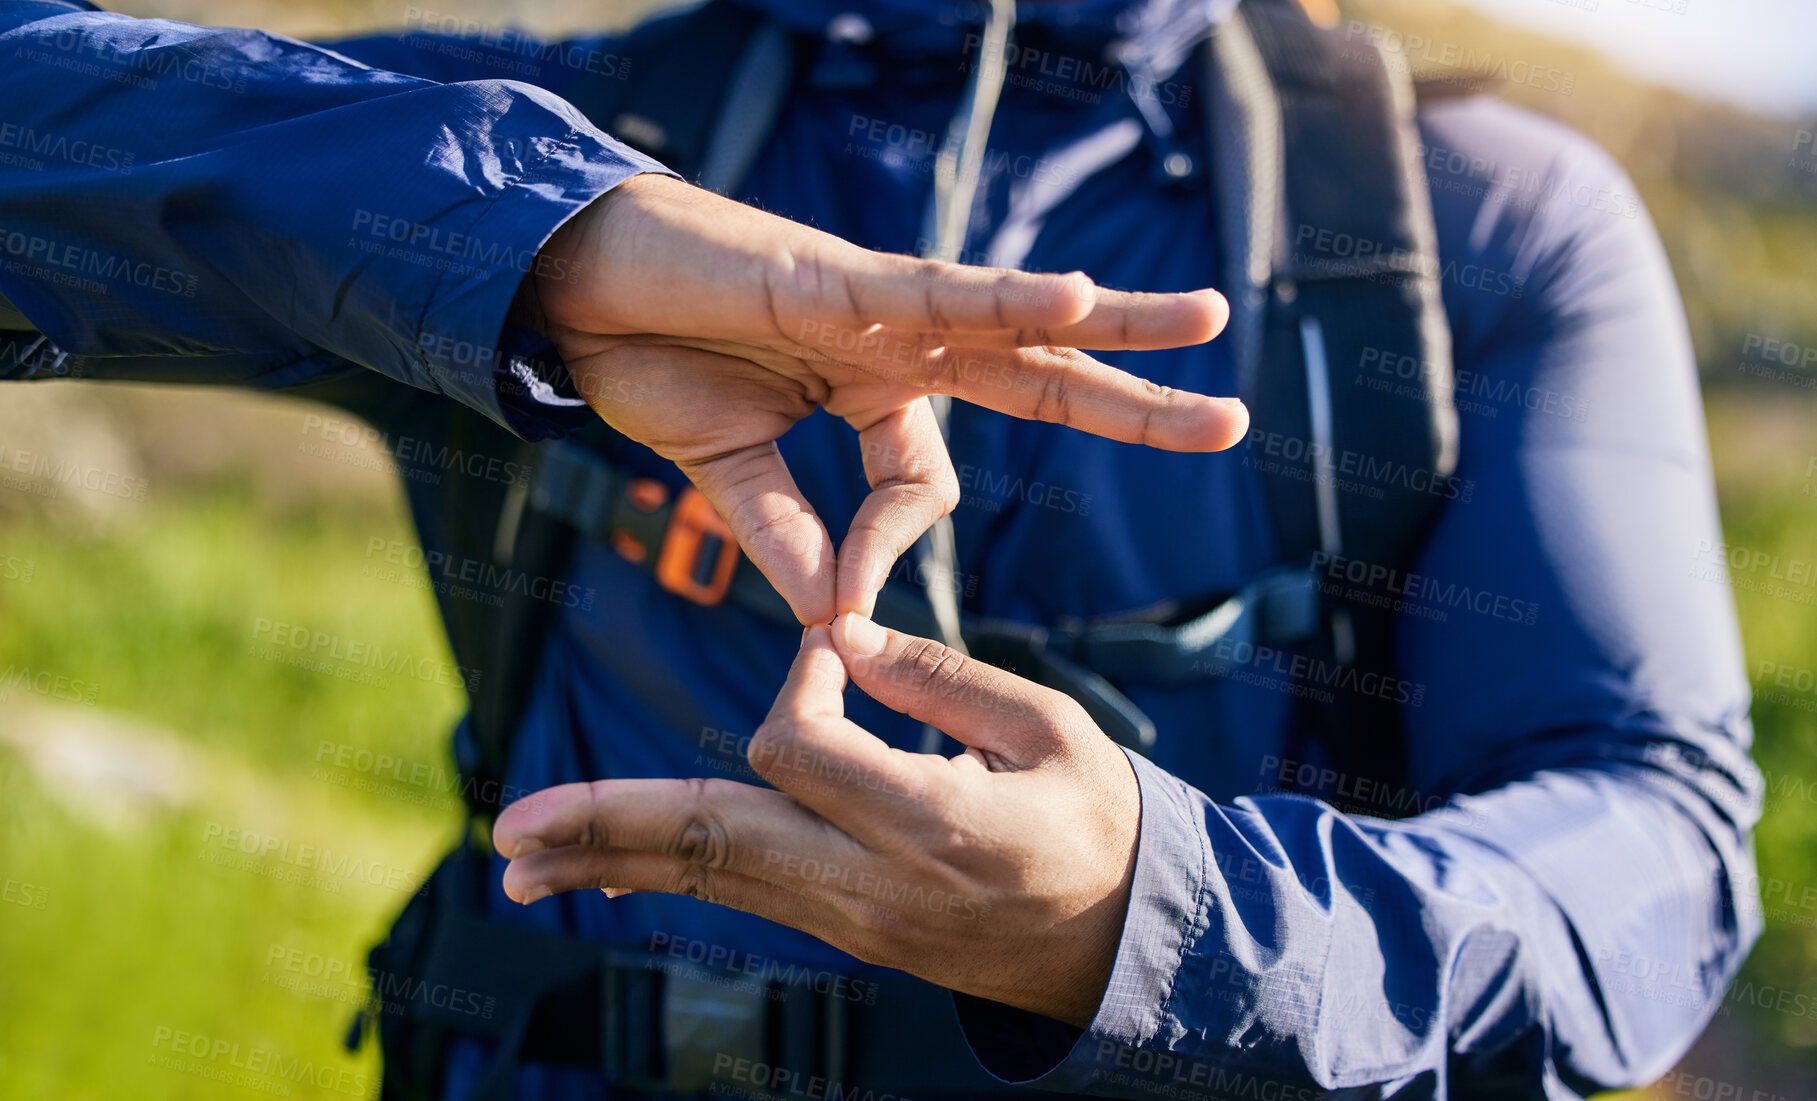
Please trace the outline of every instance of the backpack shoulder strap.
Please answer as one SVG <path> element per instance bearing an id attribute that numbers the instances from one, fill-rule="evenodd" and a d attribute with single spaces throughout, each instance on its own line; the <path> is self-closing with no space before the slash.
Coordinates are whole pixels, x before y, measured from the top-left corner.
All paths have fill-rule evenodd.
<path id="1" fill-rule="evenodd" d="M 1252 451 L 1267 492 L 1283 559 L 1293 561 L 1321 552 L 1397 564 L 1415 548 L 1434 506 L 1455 489 L 1456 415 L 1450 401 L 1452 370 L 1430 198 L 1418 163 L 1413 92 L 1404 68 L 1376 48 L 1313 25 L 1295 4 L 1278 0 L 1248 0 L 1212 39 L 1213 146 L 1224 225 L 1240 385 L 1252 411 Z M 1382 365 L 1417 367 L 1384 390 Z"/>
<path id="2" fill-rule="evenodd" d="M 1240 389 L 1251 410 L 1250 458 L 1267 499 L 1280 561 L 1313 569 L 1346 559 L 1395 570 L 1417 551 L 1441 502 L 1467 492 L 1456 477 L 1457 421 L 1453 406 L 1450 336 L 1440 294 L 1440 270 L 1429 190 L 1419 164 L 1413 89 L 1406 65 L 1376 47 L 1315 26 L 1292 0 L 1247 0 L 1215 33 L 1208 51 L 1211 137 Z M 1403 768 L 1399 718 L 1403 682 L 1393 676 L 1392 614 L 1321 583 L 1324 631 L 1304 648 L 1321 683 L 1394 685 L 1394 692 L 1325 692 L 1317 703 L 1300 700 L 1305 722 L 1292 736 L 1316 739 L 1339 767 L 1381 776 Z"/>
<path id="3" fill-rule="evenodd" d="M 794 57 L 792 37 L 754 11 L 726 0 L 712 1 L 651 20 L 630 31 L 618 49 L 626 61 L 624 79 L 596 79 L 569 96 L 570 101 L 602 129 L 688 178 L 723 194 L 739 184 L 772 130 L 793 81 Z"/>

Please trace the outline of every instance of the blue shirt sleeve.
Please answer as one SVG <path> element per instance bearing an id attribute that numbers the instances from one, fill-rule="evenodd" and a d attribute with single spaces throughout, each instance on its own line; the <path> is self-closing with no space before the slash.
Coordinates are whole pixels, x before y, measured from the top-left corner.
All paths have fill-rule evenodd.
<path id="1" fill-rule="evenodd" d="M 563 278 L 538 251 L 561 222 L 633 174 L 667 170 L 602 133 L 558 96 L 523 83 L 493 78 L 446 84 L 372 68 L 331 51 L 267 33 L 125 18 L 51 0 L 0 3 L 0 100 L 9 106 L 0 139 L 0 293 L 60 352 L 0 359 L 0 377 L 81 376 L 288 386 L 359 366 L 462 401 L 530 439 L 584 424 L 591 414 L 546 386 L 500 336 L 517 287 L 530 271 Z"/>
<path id="2" fill-rule="evenodd" d="M 1087 1031 L 1030 1027 L 1029 1016 L 962 996 L 958 1004 L 976 1055 L 998 1076 L 1051 1089 L 1119 1096 L 1310 1098 L 1354 1087 L 1371 1096 L 1567 1097 L 1650 1082 L 1671 1067 L 1705 1025 L 1761 927 L 1749 832 L 1759 812 L 1760 779 L 1749 759 L 1748 693 L 1722 555 L 1693 359 L 1672 274 L 1632 186 L 1603 153 L 1565 130 L 1485 99 L 1432 109 L 1423 121 L 1458 368 L 1462 477 L 1475 482 L 1470 501 L 1450 502 L 1411 572 L 1538 609 L 1536 615 L 1403 616 L 1396 646 L 1401 675 L 1426 689 L 1423 706 L 1406 711 L 1411 782 L 1429 812 L 1399 821 L 1348 815 L 1304 795 L 1258 796 L 1223 805 L 1143 760 L 1135 761 L 1144 808 L 1134 889 L 1112 977 Z"/>

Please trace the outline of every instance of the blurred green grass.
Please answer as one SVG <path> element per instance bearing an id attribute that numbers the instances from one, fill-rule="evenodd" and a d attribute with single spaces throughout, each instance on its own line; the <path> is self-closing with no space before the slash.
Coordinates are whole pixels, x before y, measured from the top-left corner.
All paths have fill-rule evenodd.
<path id="1" fill-rule="evenodd" d="M 423 785 L 391 784 L 378 794 L 345 786 L 365 776 L 320 753 L 323 740 L 383 754 L 448 770 L 446 733 L 463 705 L 457 690 L 403 677 L 381 688 L 266 660 L 248 651 L 257 617 L 296 622 L 380 646 L 447 658 L 431 599 L 422 590 L 360 576 L 368 537 L 412 538 L 397 501 L 321 498 L 277 514 L 253 504 L 249 487 L 221 484 L 150 497 L 129 533 L 87 530 L 44 515 L 0 523 L 0 541 L 18 576 L 0 582 L 0 670 L 48 671 L 94 687 L 94 705 L 66 702 L 15 683 L 0 702 L 0 935 L 0 1098 L 238 1097 L 252 1090 L 296 1097 L 375 1096 L 377 1053 L 350 1057 L 337 1046 L 364 991 L 363 954 L 459 827 L 455 797 Z M 250 855 L 227 840 L 274 838 L 287 849 Z M 202 1057 L 175 1053 L 182 1032 L 204 1037 Z"/>
<path id="2" fill-rule="evenodd" d="M 1817 710 L 1817 693 L 1785 689 L 1770 682 L 1778 665 L 1817 670 L 1817 605 L 1795 603 L 1763 591 L 1733 587 L 1754 690 L 1755 757 L 1767 780 L 1766 810 L 1755 834 L 1760 880 L 1767 893 L 1765 934 L 1753 953 L 1740 983 L 1790 990 L 1817 1008 L 1817 915 L 1805 891 L 1817 888 Z M 1817 433 L 1817 404 L 1801 397 L 1789 400 L 1717 394 L 1706 397 L 1726 543 L 1777 557 L 1781 563 L 1817 563 Z M 1817 1063 L 1817 1009 L 1807 1014 L 1780 1012 L 1732 996 L 1728 1007 L 1761 1058 L 1789 1061 L 1810 1071 Z"/>
<path id="3" fill-rule="evenodd" d="M 349 1057 L 338 1044 L 363 993 L 363 953 L 459 828 L 455 799 L 428 783 L 356 786 L 367 774 L 335 764 L 342 745 L 402 761 L 450 771 L 445 736 L 462 703 L 455 689 L 403 678 L 384 689 L 264 659 L 249 651 L 258 618 L 291 622 L 415 654 L 447 657 L 431 598 L 420 588 L 364 576 L 368 540 L 411 538 L 400 497 L 361 472 L 357 491 L 282 494 L 239 477 L 196 481 L 119 506 L 131 519 L 94 528 L 68 509 L 0 510 L 0 669 L 48 670 L 94 688 L 94 703 L 66 702 L 15 684 L 0 703 L 0 877 L 9 887 L 0 909 L 0 1099 L 95 1097 L 230 1098 L 254 1091 L 297 1097 L 372 1096 L 378 1068 L 373 1050 Z M 1734 543 L 1804 561 L 1817 541 L 1817 500 L 1804 472 L 1817 444 L 1811 405 L 1714 394 L 1710 414 L 1728 537 Z M 1770 776 L 1788 778 L 1757 835 L 1763 877 L 1817 885 L 1817 805 L 1795 794 L 1817 780 L 1817 715 L 1768 698 L 1757 707 L 1758 757 Z M 1737 594 L 1751 666 L 1817 656 L 1817 614 L 1745 590 Z M 1755 1067 L 1809 1062 L 1813 1021 L 1739 1002 L 1719 1024 Z M 1783 906 L 1747 968 L 1747 979 L 1817 995 L 1817 935 Z M 396 890 L 297 857 L 310 844 L 392 872 Z M 288 847 L 278 854 L 249 855 L 221 841 L 232 828 Z M 173 1063 L 172 1044 L 193 1045 Z"/>

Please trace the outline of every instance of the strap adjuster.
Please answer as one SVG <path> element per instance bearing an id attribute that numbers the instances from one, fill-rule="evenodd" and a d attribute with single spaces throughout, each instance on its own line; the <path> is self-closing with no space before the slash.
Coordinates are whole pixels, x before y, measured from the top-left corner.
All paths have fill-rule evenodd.
<path id="1" fill-rule="evenodd" d="M 741 552 L 731 530 L 698 488 L 689 485 L 676 497 L 656 564 L 655 577 L 663 588 L 703 606 L 715 606 L 725 599 Z"/>

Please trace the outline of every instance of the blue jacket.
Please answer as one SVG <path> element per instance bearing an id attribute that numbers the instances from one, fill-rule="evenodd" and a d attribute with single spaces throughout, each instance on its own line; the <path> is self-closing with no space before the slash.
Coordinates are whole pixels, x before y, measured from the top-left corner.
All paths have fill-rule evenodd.
<path id="1" fill-rule="evenodd" d="M 978 1059 L 1004 1078 L 1089 1094 L 1217 1096 L 1572 1097 L 1661 1075 L 1697 1036 L 1760 928 L 1749 832 L 1759 809 L 1744 672 L 1727 588 L 1692 357 L 1671 274 L 1632 186 L 1607 156 L 1562 127 L 1486 97 L 1428 105 L 1420 117 L 1458 370 L 1462 482 L 1411 570 L 1385 579 L 1333 561 L 1327 580 L 1394 600 L 1410 769 L 1403 783 L 1340 773 L 1289 729 L 1285 671 L 1256 661 L 1228 679 L 1184 689 L 1128 689 L 1160 728 L 1154 759 L 1137 763 L 1144 809 L 1135 886 L 1114 973 L 1095 1021 L 1075 1040 L 1008 1010 L 970 1006 L 967 1033 Z M 590 124 L 561 97 L 581 82 L 619 77 L 610 38 L 579 39 L 550 52 L 493 29 L 424 29 L 319 48 L 274 35 L 111 16 L 62 0 L 9 0 L 0 13 L 0 290 L 51 343 L 11 342 L 0 377 L 118 377 L 282 388 L 372 370 L 476 408 L 530 438 L 571 430 L 586 414 L 498 380 L 500 322 L 534 251 L 566 217 L 650 163 Z M 1223 283 L 1187 46 L 1232 4 L 1090 0 L 1025 15 L 968 244 L 968 258 L 1044 270 L 1082 269 L 1106 286 L 1175 291 Z M 956 515 L 960 565 L 972 610 L 1039 622 L 1232 589 L 1273 560 L 1250 445 L 1207 456 L 1154 452 L 958 406 L 950 444 L 966 496 Z M 795 649 L 795 634 L 730 607 L 707 609 L 673 598 L 609 549 L 583 550 L 566 580 L 587 598 L 558 616 L 515 747 L 508 781 L 520 790 L 597 776 L 749 775 L 739 741 L 761 721 Z M 842 10 L 863 13 L 876 35 L 867 45 L 824 42 L 745 188 L 749 199 L 872 248 L 915 252 L 938 139 L 962 90 L 969 24 L 933 0 L 773 0 L 771 15 L 811 31 Z M 862 967 L 806 935 L 680 897 L 583 893 L 521 909 L 494 893 L 499 915 L 640 948 L 658 933 L 824 966 Z M 837 533 L 866 489 L 850 432 L 817 414 L 781 442 L 805 492 Z M 1218 395 L 1235 392 L 1228 351 L 1210 346 L 1105 358 L 1163 383 Z M 525 1097 L 599 1096 L 586 1076 L 526 1070 Z M 907 719 L 855 700 L 852 717 L 904 747 L 919 737 Z M 1176 150 L 1193 155 L 1194 173 L 1173 179 L 1159 165 Z M 1098 60 L 1112 37 L 1129 40 L 1122 71 Z M 446 521 L 415 494 L 419 524 Z"/>

